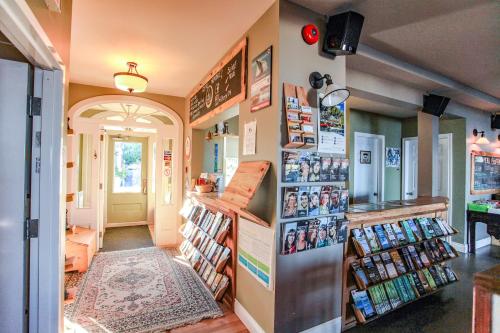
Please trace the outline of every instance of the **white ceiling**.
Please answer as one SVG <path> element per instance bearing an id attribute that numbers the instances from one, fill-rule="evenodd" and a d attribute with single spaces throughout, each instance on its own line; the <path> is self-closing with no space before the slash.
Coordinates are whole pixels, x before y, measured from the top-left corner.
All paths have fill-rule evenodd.
<path id="1" fill-rule="evenodd" d="M 316 12 L 328 15 L 351 9 L 365 16 L 360 42 L 377 50 L 406 62 L 438 73 L 500 99 L 500 7 L 497 1 L 491 0 L 396 0 L 291 0 Z M 465 94 L 450 90 L 433 82 L 420 78 L 396 68 L 381 64 L 360 55 L 347 56 L 347 67 L 399 82 L 425 91 L 440 93 L 462 103 L 489 111 L 500 110 L 500 106 L 482 101 Z"/>
<path id="2" fill-rule="evenodd" d="M 185 97 L 190 91 L 230 48 L 270 6 L 275 0 L 219 0 L 215 1 L 183 0 L 152 0 L 144 1 L 122 0 L 73 0 L 73 7 L 70 70 L 72 82 L 113 88 L 113 73 L 127 70 L 126 61 L 137 61 L 139 73 L 148 77 L 149 81 L 148 92 Z"/>
<path id="3" fill-rule="evenodd" d="M 389 117 L 400 118 L 409 118 L 417 116 L 417 109 L 410 107 L 406 108 L 385 103 L 367 99 L 351 95 L 347 101 L 350 109 L 354 109 L 384 115 Z"/>

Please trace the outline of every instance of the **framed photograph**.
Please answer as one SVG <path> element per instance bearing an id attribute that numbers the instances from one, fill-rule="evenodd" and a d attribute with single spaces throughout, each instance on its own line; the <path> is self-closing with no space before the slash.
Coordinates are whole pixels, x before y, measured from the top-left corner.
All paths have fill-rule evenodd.
<path id="1" fill-rule="evenodd" d="M 361 150 L 360 153 L 360 164 L 371 164 L 371 151 L 367 151 Z"/>
<path id="2" fill-rule="evenodd" d="M 271 101 L 272 63 L 272 45 L 268 48 L 254 59 L 253 60 L 251 66 L 252 83 L 251 86 L 251 112 L 258 111 L 271 105 Z"/>
<path id="3" fill-rule="evenodd" d="M 395 168 L 399 168 L 400 166 L 401 159 L 400 148 L 396 148 L 386 147 L 386 167 Z"/>

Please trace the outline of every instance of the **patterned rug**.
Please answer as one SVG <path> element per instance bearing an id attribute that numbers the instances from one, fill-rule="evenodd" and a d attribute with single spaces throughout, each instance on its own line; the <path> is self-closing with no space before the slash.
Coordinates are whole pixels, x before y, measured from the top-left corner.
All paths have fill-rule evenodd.
<path id="1" fill-rule="evenodd" d="M 193 271 L 178 255 L 176 251 L 152 247 L 132 250 L 99 253 L 93 260 L 92 264 L 80 283 L 75 301 L 67 306 L 65 310 L 66 320 L 87 332 L 125 332 L 129 333 L 160 332 L 184 325 L 195 323 L 203 319 L 220 317 L 224 314 L 212 296 Z"/>

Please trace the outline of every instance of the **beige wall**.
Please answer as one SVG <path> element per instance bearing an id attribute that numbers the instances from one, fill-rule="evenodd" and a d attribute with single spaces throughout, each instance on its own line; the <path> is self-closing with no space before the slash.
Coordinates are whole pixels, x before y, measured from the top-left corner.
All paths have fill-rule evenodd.
<path id="1" fill-rule="evenodd" d="M 247 94 L 247 99 L 240 104 L 239 111 L 239 127 L 241 132 L 245 123 L 252 120 L 257 120 L 257 131 L 256 154 L 251 156 L 242 156 L 242 137 L 240 141 L 240 161 L 265 160 L 272 162 L 271 169 L 249 207 L 250 211 L 269 222 L 273 228 L 276 222 L 275 210 L 276 204 L 276 164 L 279 146 L 279 118 L 278 111 L 281 104 L 278 99 L 279 81 L 278 75 L 279 29 L 279 1 L 276 1 L 248 31 L 246 35 L 248 39 L 248 56 L 247 73 L 250 73 L 251 60 L 272 44 L 273 49 L 272 98 L 272 105 L 255 113 L 250 113 L 250 101 Z M 266 289 L 243 269 L 237 266 L 237 293 L 236 298 L 266 332 L 274 332 L 274 293 Z M 195 176 L 200 173 L 202 160 L 196 155 L 203 152 L 201 136 L 203 131 L 191 129 L 188 123 L 189 115 L 189 100 L 186 100 L 185 113 L 185 134 L 193 138 L 192 161 L 187 164 L 189 168 L 189 176 Z M 249 75 L 248 86 L 252 83 Z"/>

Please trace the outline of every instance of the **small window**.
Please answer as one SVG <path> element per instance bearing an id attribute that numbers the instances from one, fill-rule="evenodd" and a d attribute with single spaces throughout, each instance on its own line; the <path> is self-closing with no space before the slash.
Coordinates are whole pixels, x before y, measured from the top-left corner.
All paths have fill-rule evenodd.
<path id="1" fill-rule="evenodd" d="M 131 193 L 137 193 L 141 192 L 141 181 L 142 149 L 142 144 L 135 142 L 124 142 L 120 141 L 114 143 L 114 169 L 113 188 L 113 192 L 118 193 L 122 193 L 126 192 Z"/>

